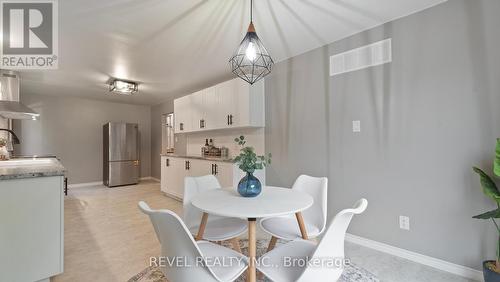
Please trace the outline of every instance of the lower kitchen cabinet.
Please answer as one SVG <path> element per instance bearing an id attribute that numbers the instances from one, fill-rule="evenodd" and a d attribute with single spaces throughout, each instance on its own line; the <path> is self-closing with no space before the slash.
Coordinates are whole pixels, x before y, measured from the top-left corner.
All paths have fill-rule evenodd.
<path id="1" fill-rule="evenodd" d="M 222 187 L 229 187 L 233 186 L 233 182 L 234 174 L 233 172 L 235 165 L 232 163 L 223 162 L 213 163 L 214 167 L 214 174 L 217 178 Z"/>
<path id="2" fill-rule="evenodd" d="M 236 187 L 240 179 L 245 175 L 235 164 L 228 162 L 196 159 L 165 156 L 161 156 L 161 191 L 169 196 L 179 199 L 183 199 L 184 182 L 184 178 L 190 176 L 197 177 L 211 174 L 216 176 L 222 187 Z M 262 185 L 265 185 L 265 170 L 255 172 L 255 176 L 261 181 Z"/>
<path id="3" fill-rule="evenodd" d="M 183 187 L 183 178 L 178 177 L 178 175 L 185 175 L 185 163 L 184 159 L 166 157 L 162 157 L 161 180 L 161 188 L 162 192 L 170 194 L 170 195 L 178 198 L 182 198 L 183 194 L 183 189 L 180 188 Z"/>
<path id="4" fill-rule="evenodd" d="M 49 281 L 51 277 L 61 274 L 64 268 L 64 176 L 50 176 L 46 177 L 39 177 L 4 180 L 0 180 L 0 281 Z"/>

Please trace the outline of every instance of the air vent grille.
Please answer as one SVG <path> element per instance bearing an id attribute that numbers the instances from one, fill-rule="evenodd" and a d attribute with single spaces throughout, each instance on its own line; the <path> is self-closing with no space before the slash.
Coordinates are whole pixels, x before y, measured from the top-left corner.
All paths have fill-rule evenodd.
<path id="1" fill-rule="evenodd" d="M 385 40 L 344 52 L 330 57 L 330 76 L 333 76 L 362 69 L 387 63 L 392 62 L 392 42 L 390 38 Z"/>

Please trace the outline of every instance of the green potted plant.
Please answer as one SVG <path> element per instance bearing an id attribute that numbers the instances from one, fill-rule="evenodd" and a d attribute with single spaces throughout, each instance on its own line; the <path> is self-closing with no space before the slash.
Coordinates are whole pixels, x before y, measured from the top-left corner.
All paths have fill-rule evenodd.
<path id="1" fill-rule="evenodd" d="M 244 135 L 234 139 L 234 141 L 241 147 L 239 155 L 234 158 L 235 163 L 240 169 L 246 173 L 246 176 L 241 179 L 238 185 L 238 193 L 244 197 L 254 197 L 260 194 L 262 189 L 260 181 L 252 174 L 257 170 L 262 169 L 271 163 L 271 153 L 268 154 L 268 156 L 259 156 L 255 153 L 254 148 L 249 146 L 245 146 L 246 143 Z"/>
<path id="2" fill-rule="evenodd" d="M 473 166 L 473 171 L 477 173 L 480 177 L 480 181 L 482 188 L 484 194 L 492 199 L 496 203 L 497 207 L 496 209 L 474 216 L 473 218 L 491 220 L 494 224 L 498 233 L 498 240 L 496 250 L 496 261 L 483 261 L 483 274 L 485 282 L 500 282 L 500 228 L 495 219 L 500 218 L 500 192 L 492 178 L 479 168 Z M 500 176 L 500 139 L 497 139 L 496 152 L 494 163 L 494 173 L 496 176 Z"/>

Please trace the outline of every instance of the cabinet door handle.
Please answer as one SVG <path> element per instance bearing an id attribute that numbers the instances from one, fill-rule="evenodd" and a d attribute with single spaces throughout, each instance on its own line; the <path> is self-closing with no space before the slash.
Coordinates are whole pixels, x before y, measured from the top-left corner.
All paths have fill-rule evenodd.
<path id="1" fill-rule="evenodd" d="M 218 165 L 216 164 L 214 164 L 214 175 L 217 175 L 218 173 Z"/>
<path id="2" fill-rule="evenodd" d="M 169 159 L 167 157 L 166 162 L 166 163 L 167 168 L 170 164 L 169 163 Z"/>
<path id="3" fill-rule="evenodd" d="M 184 130 L 184 126 L 183 125 L 185 124 L 182 123 L 181 122 L 179 127 L 181 131 Z"/>
<path id="4" fill-rule="evenodd" d="M 64 193 L 66 197 L 68 194 L 68 179 L 66 176 L 64 179 Z"/>
<path id="5" fill-rule="evenodd" d="M 215 172 L 214 171 L 214 164 L 211 164 L 211 173 L 213 176 Z"/>
<path id="6" fill-rule="evenodd" d="M 187 161 L 187 167 L 189 171 L 190 168 L 190 161 Z"/>
<path id="7" fill-rule="evenodd" d="M 230 125 L 230 118 L 228 114 L 227 117 L 227 125 Z"/>
<path id="8" fill-rule="evenodd" d="M 230 117 L 229 121 L 230 119 L 230 125 L 234 124 L 233 123 L 233 116 L 232 114 L 228 117 Z"/>

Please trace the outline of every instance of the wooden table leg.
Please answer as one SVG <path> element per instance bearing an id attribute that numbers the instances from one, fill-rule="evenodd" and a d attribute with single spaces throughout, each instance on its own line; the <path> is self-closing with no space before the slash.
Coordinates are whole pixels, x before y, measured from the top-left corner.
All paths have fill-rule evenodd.
<path id="1" fill-rule="evenodd" d="M 198 241 L 203 239 L 203 236 L 207 222 L 208 218 L 208 213 L 206 213 L 204 212 L 202 216 L 201 222 L 199 228 L 198 233 L 195 239 Z"/>
<path id="2" fill-rule="evenodd" d="M 295 215 L 299 226 L 302 237 L 304 240 L 308 240 L 308 237 L 304 222 L 301 212 L 297 212 Z"/>
<path id="3" fill-rule="evenodd" d="M 250 282 L 256 282 L 256 264 L 255 266 L 256 260 L 256 219 L 254 218 L 249 218 L 248 221 L 249 226 L 248 230 L 249 234 L 248 239 L 248 248 L 249 260 L 249 264 L 247 272 L 247 281 Z"/>

